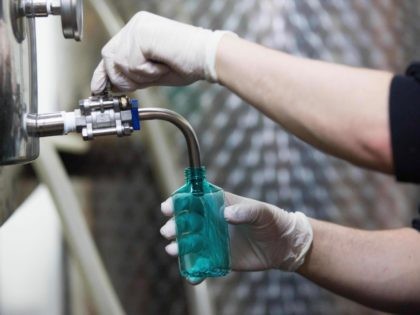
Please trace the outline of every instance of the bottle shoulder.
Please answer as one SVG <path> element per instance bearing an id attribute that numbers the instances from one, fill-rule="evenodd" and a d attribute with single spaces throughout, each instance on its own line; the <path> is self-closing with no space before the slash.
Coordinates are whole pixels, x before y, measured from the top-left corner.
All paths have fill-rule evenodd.
<path id="1" fill-rule="evenodd" d="M 223 189 L 211 183 L 206 180 L 204 180 L 202 184 L 202 193 L 207 194 L 205 193 L 210 193 L 223 192 Z M 192 183 L 187 183 L 185 184 L 173 192 L 171 195 L 174 195 L 182 193 L 193 193 L 193 186 L 190 184 Z"/>
<path id="2" fill-rule="evenodd" d="M 184 185 L 180 187 L 171 194 L 172 196 L 176 194 L 183 193 L 188 193 L 192 191 L 192 188 L 190 184 L 184 184 Z"/>
<path id="3" fill-rule="evenodd" d="M 210 192 L 214 193 L 219 191 L 223 191 L 223 189 L 222 188 L 207 181 L 205 182 L 207 182 L 207 186 L 208 192 Z"/>

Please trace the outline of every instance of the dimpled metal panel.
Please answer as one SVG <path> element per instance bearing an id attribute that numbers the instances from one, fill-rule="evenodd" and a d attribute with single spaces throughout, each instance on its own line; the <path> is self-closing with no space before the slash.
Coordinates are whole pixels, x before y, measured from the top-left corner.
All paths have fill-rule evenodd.
<path id="1" fill-rule="evenodd" d="M 151 161 L 147 152 L 142 145 L 135 145 L 128 139 L 97 139 L 92 144 L 92 151 L 82 163 L 74 161 L 67 163 L 71 166 L 77 164 L 82 165 L 81 172 L 93 179 L 92 188 L 89 194 L 92 201 L 94 235 L 106 267 L 118 295 L 127 314 L 159 314 L 182 315 L 187 314 L 187 308 L 185 294 L 175 259 L 167 255 L 164 248 L 167 242 L 160 235 L 159 230 L 165 219 L 159 210 L 162 198 L 155 180 L 151 171 Z"/>
<path id="2" fill-rule="evenodd" d="M 226 190 L 275 204 L 285 209 L 302 211 L 313 217 L 362 228 L 384 228 L 408 225 L 414 210 L 414 190 L 409 187 L 401 188 L 389 177 L 362 170 L 317 151 L 287 133 L 280 127 L 222 87 L 201 83 L 185 88 L 163 88 L 172 107 L 190 120 L 198 134 L 209 179 Z M 417 43 L 419 7 L 416 1 L 318 0 L 299 1 L 273 0 L 201 0 L 141 1 L 127 0 L 116 7 L 127 20 L 138 10 L 148 10 L 164 16 L 204 27 L 230 30 L 249 40 L 297 55 L 352 65 L 399 71 L 413 58 L 420 55 Z M 297 275 L 274 271 L 247 273 L 233 273 L 229 277 L 210 281 L 210 291 L 216 304 L 217 314 L 244 314 L 248 315 L 275 314 L 370 314 L 376 313 L 325 291 Z M 182 137 L 178 137 L 179 147 L 184 148 Z"/>

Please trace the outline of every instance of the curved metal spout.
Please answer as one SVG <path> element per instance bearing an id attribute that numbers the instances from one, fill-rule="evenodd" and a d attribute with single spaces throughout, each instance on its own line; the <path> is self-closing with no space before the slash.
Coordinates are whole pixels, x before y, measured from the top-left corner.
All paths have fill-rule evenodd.
<path id="1" fill-rule="evenodd" d="M 137 110 L 138 112 L 140 121 L 145 120 L 162 120 L 167 121 L 171 123 L 177 127 L 183 134 L 187 143 L 190 167 L 197 168 L 201 167 L 200 149 L 197 137 L 192 127 L 188 121 L 184 117 L 177 113 L 173 111 L 165 109 L 159 108 L 142 108 Z"/>

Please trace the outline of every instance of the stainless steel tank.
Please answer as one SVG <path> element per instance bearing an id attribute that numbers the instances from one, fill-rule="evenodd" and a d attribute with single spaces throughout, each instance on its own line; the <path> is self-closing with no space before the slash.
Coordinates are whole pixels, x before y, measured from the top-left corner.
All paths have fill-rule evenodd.
<path id="1" fill-rule="evenodd" d="M 39 155 L 39 139 L 27 135 L 25 118 L 28 113 L 37 113 L 37 68 L 35 28 L 35 18 L 53 15 L 60 15 L 64 38 L 73 38 L 78 41 L 82 39 L 83 19 L 83 9 L 82 0 L 62 0 L 58 2 L 47 0 L 0 0 L 0 148 L 0 165 L 18 164 L 30 162 Z M 0 167 L 0 227 L 10 216 L 18 205 L 16 184 L 20 177 L 19 167 Z"/>
<path id="2" fill-rule="evenodd" d="M 2 0 L 0 8 L 0 165 L 24 163 L 31 161 L 39 155 L 39 139 L 27 135 L 25 125 L 25 118 L 27 113 L 37 113 L 37 75 L 35 17 L 46 17 L 50 15 L 60 15 L 61 19 L 64 37 L 80 41 L 82 37 L 83 21 L 83 7 L 82 0 L 62 0 L 58 3 L 47 0 Z"/>
<path id="3" fill-rule="evenodd" d="M 16 10 L 13 6 L 14 2 L 7 0 L 2 0 L 0 8 L 0 151 L 0 164 L 12 164 L 28 162 L 36 158 L 39 153 L 39 139 L 27 136 L 24 126 L 24 118 L 27 113 L 37 113 L 37 79 L 36 56 L 35 27 L 35 22 L 34 18 L 19 18 L 16 14 Z"/>

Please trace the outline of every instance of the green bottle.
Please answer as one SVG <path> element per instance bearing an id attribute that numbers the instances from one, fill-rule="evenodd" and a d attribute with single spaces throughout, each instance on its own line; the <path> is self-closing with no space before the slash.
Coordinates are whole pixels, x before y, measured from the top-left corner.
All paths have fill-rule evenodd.
<path id="1" fill-rule="evenodd" d="M 224 210 L 224 193 L 222 189 L 208 182 L 205 176 L 205 167 L 199 168 L 189 168 L 185 169 L 185 185 L 180 188 L 172 194 L 176 227 L 176 235 L 179 251 L 179 266 L 181 275 L 189 280 L 193 282 L 197 282 L 207 277 L 217 277 L 226 275 L 230 270 L 230 255 L 228 226 L 223 214 Z"/>

